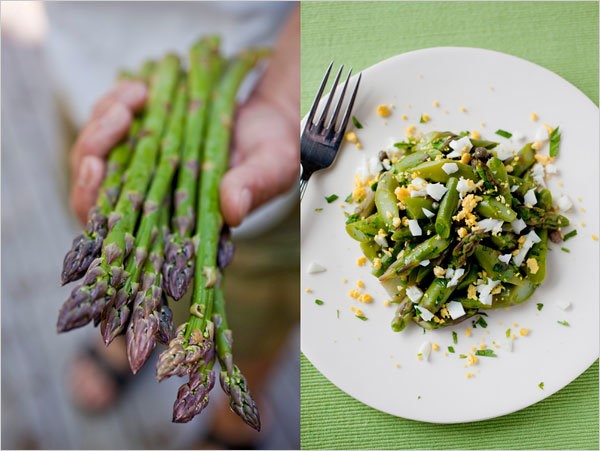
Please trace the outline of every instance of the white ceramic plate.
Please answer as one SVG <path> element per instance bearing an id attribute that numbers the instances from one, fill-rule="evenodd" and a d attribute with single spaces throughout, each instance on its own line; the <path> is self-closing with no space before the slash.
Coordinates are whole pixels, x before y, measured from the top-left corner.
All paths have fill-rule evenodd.
<path id="1" fill-rule="evenodd" d="M 365 127 L 357 132 L 364 149 L 357 151 L 352 144 L 344 143 L 334 167 L 313 175 L 302 203 L 302 352 L 330 381 L 357 400 L 389 414 L 427 422 L 450 423 L 474 421 L 500 416 L 532 405 L 569 384 L 599 357 L 599 247 L 592 234 L 598 235 L 599 151 L 598 109 L 586 96 L 558 75 L 522 59 L 489 50 L 449 47 L 420 50 L 390 58 L 364 71 L 354 113 Z M 344 231 L 343 200 L 351 190 L 354 173 L 364 156 L 372 157 L 395 140 L 404 139 L 404 128 L 414 124 L 419 132 L 477 130 L 484 138 L 506 142 L 494 133 L 497 129 L 522 132 L 530 141 L 541 123 L 561 126 L 562 140 L 557 164 L 559 172 L 550 185 L 554 193 L 567 192 L 575 206 L 568 215 L 579 232 L 577 237 L 563 244 L 571 253 L 563 253 L 557 245 L 550 245 L 546 280 L 525 305 L 488 313 L 488 328 L 474 328 L 470 337 L 465 336 L 471 321 L 425 334 L 414 323 L 401 333 L 393 333 L 389 327 L 394 308 L 383 305 L 388 296 L 367 267 L 358 267 L 355 260 L 362 255 L 358 245 Z M 497 353 L 497 358 L 480 357 L 478 364 L 467 368 L 458 355 L 483 342 Z M 361 304 L 347 296 L 360 278 L 375 301 L 371 304 Z M 429 361 L 417 361 L 418 348 L 425 341 L 438 344 L 441 350 L 432 352 Z M 385 120 L 376 114 L 378 104 L 395 104 L 392 115 Z M 512 353 L 505 347 L 505 332 L 509 327 L 517 336 Z M 322 264 L 327 271 L 317 274 L 305 273 L 310 262 Z M 362 309 L 368 321 L 358 320 L 349 309 L 353 306 Z M 565 312 L 555 305 L 560 301 L 569 301 L 573 305 Z M 341 198 L 329 205 L 323 197 L 335 193 Z M 429 124 L 418 123 L 423 112 L 431 117 Z M 451 330 L 458 333 L 458 344 L 452 344 Z M 519 336 L 521 327 L 530 329 L 529 336 Z M 457 353 L 444 355 L 451 344 Z M 530 119 L 532 111 L 540 117 L 536 123 Z M 568 320 L 570 328 L 556 323 Z M 315 299 L 323 299 L 324 305 L 316 305 Z M 491 341 L 496 341 L 501 347 L 494 348 Z M 536 303 L 544 303 L 539 312 Z"/>

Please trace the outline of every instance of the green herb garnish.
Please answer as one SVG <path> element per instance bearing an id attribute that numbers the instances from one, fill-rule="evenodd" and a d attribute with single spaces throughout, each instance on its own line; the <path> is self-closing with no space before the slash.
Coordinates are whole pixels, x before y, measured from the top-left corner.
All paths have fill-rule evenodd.
<path id="1" fill-rule="evenodd" d="M 577 235 L 577 231 L 578 230 L 574 229 L 563 236 L 563 241 L 566 241 L 573 237 Z"/>
<path id="2" fill-rule="evenodd" d="M 362 129 L 363 127 L 362 125 L 355 116 L 352 116 L 352 121 L 354 125 L 357 129 Z"/>
<path id="3" fill-rule="evenodd" d="M 480 316 L 478 319 L 472 322 L 473 327 L 476 328 L 476 325 L 480 325 L 482 328 L 486 328 L 488 324 L 487 323 L 484 319 L 484 318 Z"/>
<path id="4" fill-rule="evenodd" d="M 543 303 L 538 303 L 536 304 L 537 306 L 537 310 L 540 311 L 543 309 L 544 305 Z"/>
<path id="5" fill-rule="evenodd" d="M 505 138 L 510 138 L 512 137 L 512 133 L 509 132 L 501 129 L 499 129 L 494 133 Z"/>
<path id="6" fill-rule="evenodd" d="M 460 354 L 459 357 L 461 359 L 466 359 L 467 357 L 468 356 L 464 354 Z"/>
<path id="7" fill-rule="evenodd" d="M 339 320 L 340 314 L 340 312 L 338 308 L 336 311 L 337 320 L 338 318 Z"/>
<path id="8" fill-rule="evenodd" d="M 450 346 L 448 346 L 448 352 L 453 353 L 455 353 L 454 347 Z"/>
<path id="9" fill-rule="evenodd" d="M 323 208 L 318 207 L 320 208 L 315 208 L 315 212 L 319 212 L 323 211 Z"/>
<path id="10" fill-rule="evenodd" d="M 319 305 L 323 305 L 324 303 L 324 301 L 320 299 L 315 299 L 315 304 Z"/>
<path id="11" fill-rule="evenodd" d="M 482 350 L 477 350 L 475 353 L 475 355 L 479 356 L 490 357 L 497 357 L 493 350 L 489 349 L 484 349 Z"/>
<path id="12" fill-rule="evenodd" d="M 355 222 L 359 220 L 360 219 L 360 215 L 357 213 L 351 214 L 347 214 L 346 212 L 347 217 L 346 224 L 350 224 Z"/>
<path id="13" fill-rule="evenodd" d="M 458 343 L 458 336 L 456 332 L 454 331 L 453 330 L 452 335 L 453 343 L 456 344 Z"/>
<path id="14" fill-rule="evenodd" d="M 351 202 L 353 198 L 353 194 L 351 192 L 345 199 L 344 201 L 348 203 L 349 202 Z"/>
<path id="15" fill-rule="evenodd" d="M 331 203 L 338 199 L 340 197 L 336 194 L 332 194 L 332 195 L 325 197 L 325 200 L 329 203 Z"/>
<path id="16" fill-rule="evenodd" d="M 550 146 L 549 153 L 550 157 L 556 157 L 558 153 L 561 139 L 561 135 L 559 131 L 559 127 L 556 127 L 550 134 L 549 138 L 550 142 Z"/>
<path id="17" fill-rule="evenodd" d="M 377 188 L 378 184 L 378 182 L 376 182 L 372 184 L 371 187 L 372 191 L 374 191 L 375 192 Z"/>
<path id="18" fill-rule="evenodd" d="M 363 321 L 367 321 L 365 320 L 369 319 L 364 316 L 360 315 L 355 315 L 357 318 Z"/>
<path id="19" fill-rule="evenodd" d="M 424 118 L 422 114 L 420 118 L 420 123 L 425 123 L 427 122 Z"/>
<path id="20" fill-rule="evenodd" d="M 566 327 L 569 327 L 570 325 L 567 321 L 563 320 L 564 321 L 557 321 L 557 323 L 562 325 Z"/>
<path id="21" fill-rule="evenodd" d="M 570 253 L 570 250 L 569 249 L 565 247 L 561 247 L 561 250 L 566 253 Z"/>
<path id="22" fill-rule="evenodd" d="M 510 338 L 511 334 L 511 330 L 510 328 L 506 330 L 505 334 L 506 338 Z"/>
<path id="23" fill-rule="evenodd" d="M 394 143 L 393 146 L 400 149 L 405 149 L 407 150 L 412 149 L 413 145 L 412 143 L 408 142 L 396 142 L 398 143 Z"/>
<path id="24" fill-rule="evenodd" d="M 538 385 L 538 387 L 542 390 L 544 390 L 544 382 L 540 382 Z"/>

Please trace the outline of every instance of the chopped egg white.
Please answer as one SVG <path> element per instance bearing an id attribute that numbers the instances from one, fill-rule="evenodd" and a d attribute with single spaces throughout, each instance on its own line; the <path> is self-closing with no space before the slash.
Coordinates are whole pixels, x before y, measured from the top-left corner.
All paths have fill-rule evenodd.
<path id="1" fill-rule="evenodd" d="M 493 297 L 491 293 L 496 286 L 500 284 L 500 281 L 496 280 L 492 280 L 492 279 L 488 277 L 485 283 L 480 285 L 476 286 L 476 290 L 479 294 L 478 298 L 481 303 L 485 305 L 492 305 Z"/>
<path id="2" fill-rule="evenodd" d="M 509 337 L 504 340 L 505 348 L 507 350 L 510 352 L 514 351 L 513 350 L 513 339 Z"/>
<path id="3" fill-rule="evenodd" d="M 571 304 L 570 302 L 565 300 L 561 300 L 561 301 L 556 302 L 557 307 L 564 311 L 570 308 Z"/>
<path id="4" fill-rule="evenodd" d="M 370 175 L 374 176 L 379 173 L 382 169 L 382 164 L 378 157 L 373 157 L 371 158 L 370 158 L 368 163 L 369 165 L 369 171 Z"/>
<path id="5" fill-rule="evenodd" d="M 446 163 L 442 165 L 442 170 L 449 175 L 454 173 L 458 171 L 458 165 L 455 163 Z"/>
<path id="6" fill-rule="evenodd" d="M 461 303 L 456 301 L 450 301 L 447 305 L 447 310 L 450 316 L 453 320 L 457 319 L 461 317 L 466 313 Z"/>
<path id="7" fill-rule="evenodd" d="M 558 171 L 557 167 L 553 164 L 551 163 L 549 163 L 544 167 L 545 169 L 546 174 L 556 174 Z"/>
<path id="8" fill-rule="evenodd" d="M 383 234 L 378 234 L 374 236 L 374 240 L 377 244 L 383 248 L 387 248 L 388 246 L 387 240 L 385 235 Z"/>
<path id="9" fill-rule="evenodd" d="M 427 342 L 423 342 L 419 348 L 418 352 L 418 356 L 419 354 L 423 360 L 428 360 L 431 353 L 431 351 L 432 347 L 430 341 L 425 341 Z"/>
<path id="10" fill-rule="evenodd" d="M 535 193 L 535 189 L 531 188 L 533 189 L 528 190 L 524 196 L 524 201 L 526 206 L 533 206 L 537 204 L 537 199 Z"/>
<path id="11" fill-rule="evenodd" d="M 514 141 L 519 142 L 523 142 L 526 138 L 524 134 L 519 131 L 513 131 L 512 134 L 511 140 Z"/>
<path id="12" fill-rule="evenodd" d="M 421 299 L 423 295 L 423 291 L 416 286 L 409 286 L 406 290 L 406 294 L 413 303 L 417 302 Z"/>
<path id="13" fill-rule="evenodd" d="M 327 271 L 325 267 L 316 262 L 312 262 L 308 265 L 307 272 L 309 274 L 314 274 L 323 272 Z"/>
<path id="14" fill-rule="evenodd" d="M 417 178 L 412 179 L 411 183 L 407 186 L 410 191 L 410 197 L 425 197 L 427 194 L 426 188 L 428 184 L 425 180 L 419 177 L 415 177 Z"/>
<path id="15" fill-rule="evenodd" d="M 507 254 L 499 255 L 498 260 L 506 264 L 508 264 L 510 261 L 512 257 L 512 254 L 510 253 Z"/>
<path id="16" fill-rule="evenodd" d="M 500 233 L 502 226 L 504 222 L 503 221 L 490 218 L 487 218 L 477 222 L 477 225 L 486 232 L 490 232 L 490 231 L 494 234 Z"/>
<path id="17" fill-rule="evenodd" d="M 447 285 L 447 287 L 452 287 L 457 285 L 460 279 L 464 274 L 466 269 L 462 268 L 456 268 L 458 269 L 454 270 L 450 280 Z"/>
<path id="18" fill-rule="evenodd" d="M 517 218 L 516 220 L 510 223 L 513 230 L 516 234 L 520 234 L 522 230 L 526 228 L 527 226 L 525 222 L 525 221 L 520 218 Z"/>
<path id="19" fill-rule="evenodd" d="M 518 266 L 517 267 L 521 265 L 530 249 L 536 243 L 540 242 L 541 240 L 534 230 L 532 230 L 525 236 L 526 238 L 524 243 L 522 247 L 514 257 L 513 260 L 514 264 Z"/>
<path id="20" fill-rule="evenodd" d="M 471 180 L 460 177 L 456 188 L 459 193 L 462 199 L 463 195 L 469 192 L 473 191 L 477 188 L 477 184 Z"/>
<path id="21" fill-rule="evenodd" d="M 537 163 L 532 166 L 531 173 L 531 175 L 534 180 L 539 186 L 546 187 L 545 178 L 545 170 L 543 165 L 539 163 Z"/>
<path id="22" fill-rule="evenodd" d="M 430 260 L 422 260 L 419 264 L 424 267 L 428 266 L 430 262 Z"/>
<path id="23" fill-rule="evenodd" d="M 466 136 L 456 140 L 449 142 L 449 146 L 453 151 L 446 155 L 447 158 L 457 158 L 461 157 L 463 153 L 468 152 L 472 149 L 472 144 L 469 138 Z"/>
<path id="24" fill-rule="evenodd" d="M 519 187 L 518 185 L 514 185 L 510 187 L 510 191 L 511 193 L 516 191 Z"/>
<path id="25" fill-rule="evenodd" d="M 426 217 L 428 218 L 432 218 L 436 214 L 427 209 L 423 207 L 422 206 L 422 210 Z"/>
<path id="26" fill-rule="evenodd" d="M 559 209 L 560 210 L 564 212 L 570 210 L 573 204 L 569 197 L 565 195 L 562 195 L 558 200 L 556 204 Z"/>
<path id="27" fill-rule="evenodd" d="M 426 321 L 430 321 L 432 319 L 434 315 L 427 309 L 421 306 L 417 306 L 414 308 L 418 309 L 420 315 L 422 319 Z"/>
<path id="28" fill-rule="evenodd" d="M 431 183 L 426 186 L 426 191 L 428 195 L 437 201 L 440 201 L 441 199 L 447 191 L 447 189 L 443 184 L 439 183 Z"/>
<path id="29" fill-rule="evenodd" d="M 422 230 L 418 224 L 418 220 L 414 219 L 410 220 L 408 220 L 408 226 L 410 231 L 413 236 L 421 236 L 422 234 Z"/>
<path id="30" fill-rule="evenodd" d="M 503 161 L 508 159 L 514 156 L 516 154 L 515 153 L 514 149 L 502 146 L 498 146 L 493 150 L 495 150 L 497 157 L 498 158 Z"/>

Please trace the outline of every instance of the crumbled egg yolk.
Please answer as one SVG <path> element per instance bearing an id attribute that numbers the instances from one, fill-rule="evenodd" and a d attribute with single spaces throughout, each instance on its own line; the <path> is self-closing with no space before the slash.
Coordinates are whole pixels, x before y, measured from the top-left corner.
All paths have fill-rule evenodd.
<path id="1" fill-rule="evenodd" d="M 398 228 L 401 224 L 401 219 L 398 217 L 394 217 L 392 221 L 393 226 L 396 228 Z"/>
<path id="2" fill-rule="evenodd" d="M 467 328 L 465 332 L 465 335 L 468 337 L 472 336 L 471 335 L 471 328 Z"/>
<path id="3" fill-rule="evenodd" d="M 462 201 L 461 205 L 462 207 L 457 215 L 453 216 L 452 220 L 459 221 L 464 219 L 466 224 L 470 227 L 475 226 L 477 222 L 477 218 L 472 212 L 476 207 L 478 202 L 482 200 L 482 197 L 473 195 L 474 194 L 468 194 Z"/>
<path id="4" fill-rule="evenodd" d="M 356 309 L 355 311 L 355 315 L 358 316 L 364 316 L 363 313 L 363 311 L 359 309 Z"/>
<path id="5" fill-rule="evenodd" d="M 380 269 L 382 265 L 381 259 L 379 258 L 375 258 L 373 261 L 373 268 L 378 269 Z"/>
<path id="6" fill-rule="evenodd" d="M 307 293 L 311 293 L 312 291 L 312 289 L 310 288 L 306 288 L 305 291 Z"/>
<path id="7" fill-rule="evenodd" d="M 522 336 L 527 336 L 529 333 L 530 332 L 529 329 L 525 328 L 521 328 L 519 331 L 519 334 Z"/>
<path id="8" fill-rule="evenodd" d="M 414 125 L 411 125 L 405 129 L 405 135 L 408 137 L 414 137 L 416 129 Z"/>
<path id="9" fill-rule="evenodd" d="M 467 291 L 468 296 L 468 299 L 476 300 L 478 299 L 475 285 L 471 284 L 470 284 Z"/>
<path id="10" fill-rule="evenodd" d="M 350 131 L 346 133 L 345 137 L 346 141 L 350 142 L 355 144 L 358 143 L 358 138 L 355 132 L 351 131 Z"/>
<path id="11" fill-rule="evenodd" d="M 537 121 L 538 119 L 538 115 L 534 112 L 533 111 L 530 115 L 531 120 L 533 121 Z"/>
<path id="12" fill-rule="evenodd" d="M 435 276 L 439 278 L 443 278 L 446 272 L 446 270 L 440 266 L 436 266 L 433 271 Z"/>
<path id="13" fill-rule="evenodd" d="M 550 163 L 552 163 L 555 161 L 555 157 L 552 157 L 548 155 L 539 154 L 535 154 L 534 156 L 535 160 L 543 166 L 545 166 Z"/>
<path id="14" fill-rule="evenodd" d="M 471 138 L 476 139 L 480 139 L 481 136 L 479 132 L 474 130 L 474 131 L 471 132 Z"/>
<path id="15" fill-rule="evenodd" d="M 360 294 L 357 289 L 353 289 L 349 291 L 348 294 L 351 298 L 358 299 L 360 295 Z"/>
<path id="16" fill-rule="evenodd" d="M 448 311 L 446 307 L 444 305 L 440 311 L 440 316 L 443 318 L 449 318 L 450 316 Z"/>
<path id="17" fill-rule="evenodd" d="M 535 141 L 535 142 L 531 144 L 531 148 L 535 150 L 535 151 L 539 151 L 542 147 L 543 146 L 543 142 L 539 141 Z"/>
<path id="18" fill-rule="evenodd" d="M 365 256 L 363 256 L 358 258 L 356 263 L 358 267 L 359 266 L 363 266 L 365 265 L 367 260 Z"/>
<path id="19" fill-rule="evenodd" d="M 462 106 L 458 109 L 462 112 L 466 112 L 468 110 L 463 106 Z"/>
<path id="20" fill-rule="evenodd" d="M 464 227 L 462 227 L 457 230 L 457 233 L 460 238 L 464 238 L 467 234 L 468 233 L 466 228 Z"/>
<path id="21" fill-rule="evenodd" d="M 487 346 L 483 343 L 481 343 L 479 347 L 480 350 L 484 350 L 486 347 Z"/>
<path id="22" fill-rule="evenodd" d="M 348 281 L 348 279 L 344 277 L 342 280 L 343 283 L 347 283 Z"/>
<path id="23" fill-rule="evenodd" d="M 597 235 L 592 234 L 591 236 L 594 241 L 598 241 L 599 239 Z"/>
<path id="24" fill-rule="evenodd" d="M 361 150 L 363 148 L 361 143 L 359 142 L 358 141 L 355 145 L 355 146 L 357 150 Z"/>
<path id="25" fill-rule="evenodd" d="M 473 373 L 466 373 L 465 377 L 468 379 L 471 378 L 475 377 L 475 374 Z"/>
<path id="26" fill-rule="evenodd" d="M 474 355 L 470 353 L 469 353 L 467 357 L 467 362 L 468 366 L 472 366 L 477 364 L 478 362 L 478 358 Z"/>
<path id="27" fill-rule="evenodd" d="M 426 123 L 430 121 L 430 116 L 426 114 L 422 114 L 421 116 L 421 120 Z"/>
<path id="28" fill-rule="evenodd" d="M 461 157 L 460 162 L 464 164 L 468 164 L 469 163 L 471 159 L 471 155 L 468 153 L 464 153 Z"/>
<path id="29" fill-rule="evenodd" d="M 547 131 L 548 135 L 549 135 L 553 132 L 553 128 L 548 124 L 545 123 L 543 124 Z"/>
<path id="30" fill-rule="evenodd" d="M 405 114 L 404 114 L 400 117 L 404 120 L 407 120 L 408 118 L 409 117 Z"/>
<path id="31" fill-rule="evenodd" d="M 390 301 L 386 300 L 383 302 L 383 304 L 386 308 L 387 307 L 390 305 Z"/>
<path id="32" fill-rule="evenodd" d="M 435 100 L 433 103 L 434 108 L 435 107 L 439 107 L 440 103 L 439 105 L 439 101 Z"/>
<path id="33" fill-rule="evenodd" d="M 410 192 L 408 188 L 404 187 L 397 187 L 394 192 L 396 196 L 396 198 L 400 201 L 402 201 L 407 198 L 410 197 Z"/>
<path id="34" fill-rule="evenodd" d="M 539 267 L 538 262 L 535 258 L 531 257 L 533 258 L 529 258 L 526 260 L 526 264 L 531 274 L 535 274 L 539 271 Z"/>
<path id="35" fill-rule="evenodd" d="M 433 343 L 432 346 L 432 350 L 437 351 L 439 350 L 439 345 L 435 343 Z"/>
<path id="36" fill-rule="evenodd" d="M 377 108 L 377 114 L 381 117 L 388 117 L 391 113 L 391 112 L 388 106 L 386 105 L 379 105 Z"/>
<path id="37" fill-rule="evenodd" d="M 408 217 L 404 216 L 406 217 L 403 217 L 401 221 L 402 221 L 402 225 L 406 227 L 408 227 L 409 226 Z"/>
<path id="38" fill-rule="evenodd" d="M 372 296 L 366 293 L 364 293 L 358 297 L 358 300 L 363 303 L 371 303 L 373 299 Z"/>

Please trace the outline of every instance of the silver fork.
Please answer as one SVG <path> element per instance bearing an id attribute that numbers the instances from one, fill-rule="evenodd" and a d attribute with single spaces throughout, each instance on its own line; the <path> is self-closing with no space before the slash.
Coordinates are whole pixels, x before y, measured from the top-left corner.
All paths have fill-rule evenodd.
<path id="1" fill-rule="evenodd" d="M 301 140 L 301 157 L 302 173 L 300 183 L 300 196 L 302 200 L 309 179 L 314 172 L 331 166 L 335 159 L 348 123 L 359 86 L 362 74 L 359 74 L 355 87 L 339 125 L 336 130 L 336 123 L 344 98 L 352 71 L 350 69 L 333 113 L 325 127 L 327 115 L 337 88 L 343 68 L 343 64 L 339 69 L 329 96 L 319 119 L 313 122 L 319 102 L 331 71 L 333 62 L 331 62 L 322 81 L 308 116 Z"/>

